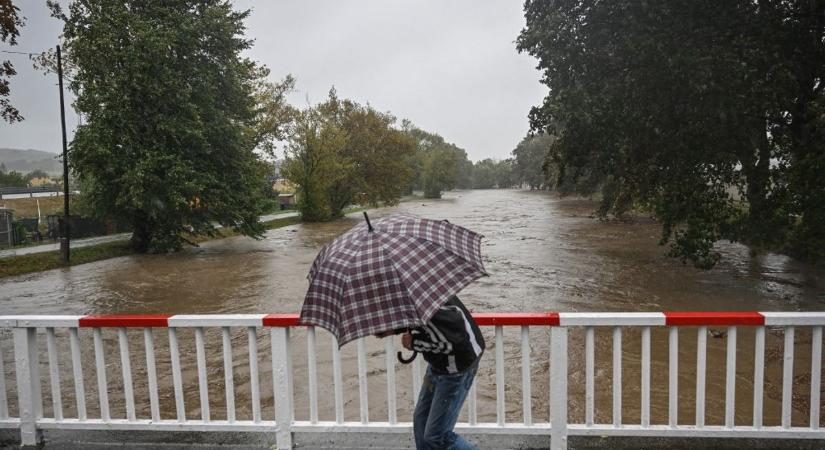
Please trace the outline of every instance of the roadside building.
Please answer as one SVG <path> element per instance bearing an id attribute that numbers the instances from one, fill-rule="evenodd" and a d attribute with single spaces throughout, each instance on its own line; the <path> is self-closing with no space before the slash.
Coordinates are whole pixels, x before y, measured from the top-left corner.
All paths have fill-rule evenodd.
<path id="1" fill-rule="evenodd" d="M 29 186 L 34 187 L 42 187 L 40 186 L 53 187 L 59 190 L 60 184 L 53 179 L 49 177 L 37 177 L 39 178 L 34 178 L 29 181 Z"/>
<path id="2" fill-rule="evenodd" d="M 279 178 L 274 180 L 272 184 L 272 189 L 279 193 L 295 193 L 297 186 L 293 183 L 283 178 Z"/>
<path id="3" fill-rule="evenodd" d="M 279 178 L 273 181 L 272 186 L 273 191 L 278 193 L 278 202 L 281 210 L 289 209 L 293 208 L 297 205 L 297 201 L 295 193 L 297 190 L 297 186 L 293 183 L 283 178 Z"/>
<path id="4" fill-rule="evenodd" d="M 281 210 L 293 208 L 297 203 L 294 193 L 282 193 L 278 195 L 279 206 Z"/>

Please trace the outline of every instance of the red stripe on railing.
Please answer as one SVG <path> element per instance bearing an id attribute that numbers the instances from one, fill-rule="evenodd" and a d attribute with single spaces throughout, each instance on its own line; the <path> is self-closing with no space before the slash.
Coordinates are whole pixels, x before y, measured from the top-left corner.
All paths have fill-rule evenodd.
<path id="1" fill-rule="evenodd" d="M 494 326 L 498 325 L 505 326 L 535 325 L 554 326 L 560 326 L 560 321 L 559 314 L 555 312 L 549 312 L 547 313 L 473 313 L 472 315 L 479 326 Z"/>
<path id="2" fill-rule="evenodd" d="M 760 326 L 765 324 L 765 317 L 758 312 L 724 311 L 720 312 L 664 312 L 666 326 L 733 326 L 737 325 L 750 326 Z M 553 312 L 543 313 L 472 313 L 479 326 L 560 326 L 560 320 L 559 313 Z M 114 315 L 86 316 L 79 319 L 79 327 L 167 327 L 169 318 L 173 316 L 169 314 L 149 314 L 147 315 Z M 299 314 L 268 314 L 262 320 L 262 325 L 272 327 L 292 327 L 299 326 Z"/>
<path id="3" fill-rule="evenodd" d="M 757 326 L 764 325 L 765 319 L 763 315 L 758 312 L 742 311 L 724 311 L 720 312 L 664 312 L 666 320 L 665 326 L 708 326 L 712 325 L 723 326 L 733 326 L 737 325 L 750 326 Z"/>
<path id="4" fill-rule="evenodd" d="M 291 327 L 298 326 L 299 314 L 269 314 L 263 318 L 262 323 L 263 326 L 280 327 Z"/>
<path id="5" fill-rule="evenodd" d="M 171 314 L 146 314 L 144 315 L 112 315 L 86 316 L 79 319 L 79 327 L 168 327 L 168 318 L 172 316 Z"/>

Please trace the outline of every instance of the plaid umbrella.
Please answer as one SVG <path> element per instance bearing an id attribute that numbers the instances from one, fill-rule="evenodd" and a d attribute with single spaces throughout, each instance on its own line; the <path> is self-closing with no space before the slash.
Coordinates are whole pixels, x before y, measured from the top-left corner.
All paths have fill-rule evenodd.
<path id="1" fill-rule="evenodd" d="M 357 225 L 322 248 L 312 265 L 308 277 L 310 283 L 301 312 L 300 324 L 324 327 L 335 335 L 341 345 L 358 338 L 390 331 L 420 326 L 429 321 L 441 305 L 471 282 L 487 274 L 483 266 L 480 250 L 481 235 L 446 221 L 432 220 L 405 213 L 394 214 L 377 220 L 371 224 L 365 212 L 366 223 Z"/>

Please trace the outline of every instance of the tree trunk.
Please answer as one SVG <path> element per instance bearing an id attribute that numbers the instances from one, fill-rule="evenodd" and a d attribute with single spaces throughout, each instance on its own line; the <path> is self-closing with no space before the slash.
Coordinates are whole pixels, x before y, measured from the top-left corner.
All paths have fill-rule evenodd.
<path id="1" fill-rule="evenodd" d="M 137 214 L 133 224 L 133 234 L 130 241 L 130 245 L 133 250 L 139 253 L 147 253 L 150 247 L 152 235 L 151 228 L 152 228 L 144 214 Z"/>
<path id="2" fill-rule="evenodd" d="M 764 125 L 755 128 L 753 137 L 751 141 L 753 153 L 742 159 L 742 170 L 746 179 L 746 185 L 745 196 L 748 203 L 748 214 L 740 238 L 749 243 L 760 246 L 769 245 L 781 241 L 783 237 L 778 234 L 772 223 L 773 207 L 769 199 L 771 179 L 770 168 L 771 149 Z"/>

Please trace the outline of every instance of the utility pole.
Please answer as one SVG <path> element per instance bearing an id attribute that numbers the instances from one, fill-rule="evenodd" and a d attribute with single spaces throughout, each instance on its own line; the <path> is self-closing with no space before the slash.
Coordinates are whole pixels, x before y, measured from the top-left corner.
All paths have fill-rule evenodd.
<path id="1" fill-rule="evenodd" d="M 69 213 L 69 177 L 68 166 L 67 145 L 65 115 L 64 104 L 62 63 L 60 46 L 56 45 L 57 65 L 59 84 L 60 110 L 62 131 L 63 167 L 64 201 L 64 214 L 62 232 L 60 239 L 60 245 L 62 260 L 64 264 L 68 265 L 70 261 L 70 236 Z"/>

